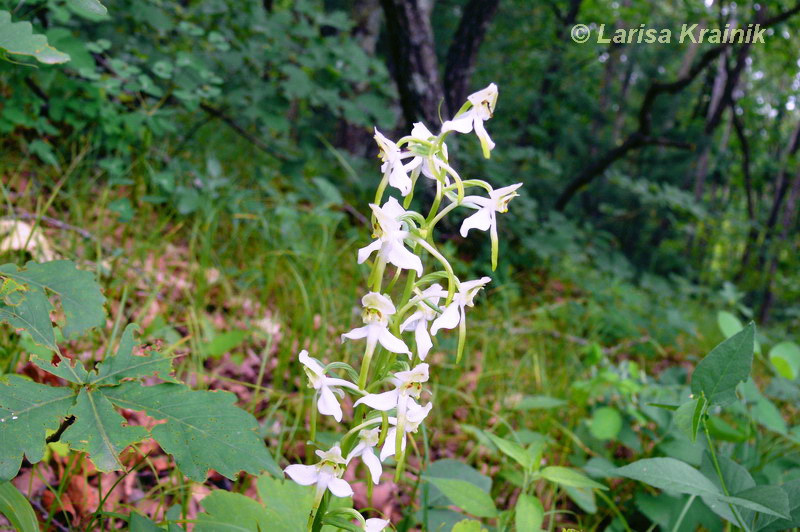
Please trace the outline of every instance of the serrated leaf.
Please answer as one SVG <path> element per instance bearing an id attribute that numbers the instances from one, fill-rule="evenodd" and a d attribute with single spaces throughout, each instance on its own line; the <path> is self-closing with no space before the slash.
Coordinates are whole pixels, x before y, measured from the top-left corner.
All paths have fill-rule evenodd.
<path id="1" fill-rule="evenodd" d="M 44 458 L 46 431 L 56 430 L 75 399 L 74 391 L 61 387 L 57 388 L 39 384 L 17 376 L 10 376 L 0 380 L 0 425 L 0 480 L 10 480 L 17 475 L 24 455 L 33 464 Z"/>
<path id="2" fill-rule="evenodd" d="M 15 328 L 27 331 L 35 343 L 54 351 L 58 351 L 53 327 L 50 317 L 51 303 L 45 294 L 37 291 L 27 291 L 22 298 L 11 304 L 0 302 L 0 322 L 5 322 Z"/>
<path id="3" fill-rule="evenodd" d="M 743 382 L 748 379 L 751 371 L 754 348 L 755 325 L 751 322 L 743 330 L 716 346 L 697 366 L 692 376 L 691 383 L 692 392 L 696 395 L 703 394 L 710 405 L 724 405 L 736 400 L 735 390 L 739 382 Z"/>
<path id="4" fill-rule="evenodd" d="M 116 355 L 105 358 L 97 367 L 96 373 L 89 377 L 89 383 L 100 386 L 115 385 L 127 378 L 138 378 L 156 374 L 163 380 L 174 381 L 169 375 L 172 369 L 171 359 L 155 351 L 151 351 L 146 355 L 134 355 L 133 351 L 137 344 L 133 334 L 140 329 L 136 324 L 129 324 L 124 331 L 118 347 Z"/>
<path id="5" fill-rule="evenodd" d="M 541 477 L 552 482 L 565 486 L 570 486 L 580 488 L 594 488 L 603 490 L 607 490 L 607 487 L 591 479 L 583 473 L 574 469 L 560 466 L 549 466 L 541 470 Z"/>
<path id="6" fill-rule="evenodd" d="M 147 437 L 148 433 L 145 428 L 137 426 L 128 426 L 124 417 L 117 412 L 102 391 L 82 388 L 75 404 L 70 410 L 69 414 L 75 416 L 75 421 L 62 435 L 61 440 L 73 449 L 86 452 L 99 471 L 105 472 L 124 469 L 118 457 L 126 447 Z"/>
<path id="7" fill-rule="evenodd" d="M 64 336 L 67 338 L 103 324 L 105 317 L 103 306 L 105 300 L 92 272 L 77 269 L 73 262 L 66 260 L 59 260 L 42 263 L 28 262 L 23 270 L 19 270 L 15 264 L 0 265 L 0 275 L 9 277 L 26 286 L 29 291 L 58 294 L 66 319 L 63 329 Z"/>
<path id="8" fill-rule="evenodd" d="M 31 356 L 31 361 L 40 368 L 52 374 L 74 383 L 79 384 L 84 384 L 88 382 L 89 374 L 80 360 L 68 358 L 62 355 L 56 364 L 52 360 L 45 360 L 38 356 Z"/>
<path id="9" fill-rule="evenodd" d="M 217 490 L 201 500 L 201 504 L 207 512 L 198 514 L 194 529 L 197 532 L 253 532 L 257 530 L 265 531 L 286 532 L 291 531 L 272 528 L 263 506 L 256 501 L 240 494 Z M 305 529 L 305 522 L 300 530 Z"/>
<path id="10" fill-rule="evenodd" d="M 544 517 L 544 509 L 542 503 L 534 496 L 523 493 L 519 495 L 515 508 L 515 522 L 517 531 L 530 531 L 532 532 L 540 530 Z"/>
<path id="11" fill-rule="evenodd" d="M 469 482 L 463 480 L 425 476 L 423 479 L 437 487 L 453 504 L 468 513 L 480 517 L 495 517 L 497 514 L 497 510 L 490 495 L 477 486 Z"/>
<path id="12" fill-rule="evenodd" d="M 236 396 L 230 392 L 192 391 L 182 384 L 166 383 L 150 386 L 143 386 L 137 382 L 129 381 L 103 392 L 116 406 L 145 412 L 150 416 L 168 423 L 156 425 L 150 432 L 163 449 L 174 457 L 179 469 L 192 480 L 204 481 L 210 468 L 230 479 L 235 479 L 240 471 L 256 474 L 266 470 L 277 476 L 282 474 L 258 433 L 258 423 L 251 414 L 235 406 Z"/>
<path id="13" fill-rule="evenodd" d="M 718 496 L 723 495 L 715 484 L 699 471 L 684 462 L 673 458 L 666 457 L 664 458 L 650 458 L 640 460 L 619 468 L 613 472 L 617 475 L 633 479 L 657 488 L 685 494 L 702 496 L 707 495 Z"/>
<path id="14" fill-rule="evenodd" d="M 36 515 L 30 503 L 23 494 L 19 492 L 15 486 L 9 482 L 0 483 L 0 515 L 5 516 L 17 532 L 40 532 L 40 527 Z"/>
<path id="15" fill-rule="evenodd" d="M 57 64 L 66 62 L 70 60 L 70 56 L 49 45 L 47 39 L 44 35 L 33 33 L 33 27 L 29 21 L 11 22 L 11 14 L 7 11 L 0 10 L 0 52 L 16 55 L 30 56 L 45 64 Z"/>
<path id="16" fill-rule="evenodd" d="M 531 455 L 520 445 L 515 442 L 510 441 L 487 432 L 487 435 L 495 445 L 499 448 L 501 452 L 514 460 L 524 468 L 528 470 L 532 469 L 533 464 Z"/>
<path id="17" fill-rule="evenodd" d="M 693 442 L 696 441 L 697 434 L 705 409 L 706 400 L 701 397 L 688 401 L 682 405 L 675 411 L 674 418 L 675 425 Z"/>

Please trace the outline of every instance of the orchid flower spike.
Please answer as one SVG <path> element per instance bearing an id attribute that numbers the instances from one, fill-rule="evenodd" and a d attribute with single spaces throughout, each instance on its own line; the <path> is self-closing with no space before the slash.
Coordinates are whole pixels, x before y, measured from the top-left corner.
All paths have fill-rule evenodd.
<path id="1" fill-rule="evenodd" d="M 457 131 L 461 133 L 469 133 L 474 129 L 477 136 L 480 140 L 483 152 L 485 158 L 489 158 L 491 150 L 495 147 L 495 143 L 490 138 L 484 126 L 483 122 L 491 118 L 495 107 L 498 96 L 498 90 L 496 84 L 492 83 L 480 91 L 474 93 L 468 97 L 468 101 L 472 105 L 469 110 L 444 123 L 442 127 L 442 132 Z"/>
<path id="2" fill-rule="evenodd" d="M 421 383 L 427 382 L 429 378 L 429 365 L 426 363 L 421 363 L 410 370 L 406 371 L 397 372 L 391 380 L 396 388 L 387 392 L 376 394 L 369 394 L 357 400 L 354 406 L 361 404 L 365 404 L 373 409 L 381 411 L 388 411 L 394 408 L 398 408 L 398 418 L 401 410 L 405 413 L 405 405 L 410 397 L 419 398 L 421 391 Z"/>
<path id="3" fill-rule="evenodd" d="M 357 386 L 345 380 L 326 376 L 324 369 L 320 364 L 309 356 L 307 350 L 302 350 L 299 355 L 299 361 L 305 366 L 305 370 L 310 382 L 310 386 L 315 389 L 318 397 L 317 404 L 318 411 L 322 414 L 333 416 L 337 422 L 341 422 L 342 416 L 342 410 L 336 395 L 341 397 L 345 394 L 341 388 L 349 388 L 354 390 L 358 390 Z"/>
<path id="4" fill-rule="evenodd" d="M 423 407 L 418 404 L 412 398 L 408 404 L 406 415 L 406 421 L 404 425 L 405 434 L 416 433 L 419 427 L 431 410 L 433 405 L 429 403 Z M 396 455 L 397 418 L 389 417 L 388 420 L 393 427 L 389 428 L 380 455 L 380 460 L 385 462 L 386 458 Z M 406 441 L 404 437 L 401 441 L 402 450 L 405 451 Z"/>
<path id="5" fill-rule="evenodd" d="M 438 306 L 440 299 L 447 296 L 447 291 L 442 288 L 439 284 L 433 284 L 421 293 L 417 298 L 417 310 L 406 319 L 400 326 L 400 331 L 414 331 L 418 355 L 424 361 L 433 344 L 428 329 L 428 322 L 432 321 L 437 317 L 437 313 L 432 306 Z"/>
<path id="6" fill-rule="evenodd" d="M 504 213 L 508 211 L 508 205 L 511 200 L 519 195 L 515 191 L 521 187 L 522 183 L 512 185 L 491 191 L 488 198 L 472 195 L 464 197 L 462 205 L 478 210 L 463 221 L 460 230 L 461 236 L 466 238 L 471 229 L 477 229 L 483 231 L 490 230 L 490 234 L 492 246 L 492 269 L 496 268 L 498 249 L 498 238 L 496 213 Z"/>
<path id="7" fill-rule="evenodd" d="M 367 429 L 361 430 L 359 434 L 360 440 L 359 442 L 348 455 L 347 460 L 348 464 L 354 458 L 360 456 L 363 462 L 369 470 L 374 484 L 378 485 L 382 471 L 382 467 L 381 462 L 375 454 L 374 449 L 378 443 L 380 436 L 380 427 L 372 429 Z"/>
<path id="8" fill-rule="evenodd" d="M 364 530 L 364 532 L 380 532 L 384 530 L 390 523 L 390 521 L 377 518 L 371 518 L 366 520 Z"/>
<path id="9" fill-rule="evenodd" d="M 316 485 L 317 494 L 318 498 L 326 489 L 338 497 L 346 497 L 354 495 L 350 485 L 341 477 L 348 462 L 343 458 L 338 442 L 328 451 L 317 450 L 316 454 L 321 458 L 319 463 L 312 465 L 293 464 L 285 468 L 284 472 L 294 481 L 302 486 Z"/>
<path id="10" fill-rule="evenodd" d="M 474 307 L 474 298 L 481 289 L 492 280 L 490 277 L 485 276 L 480 279 L 466 282 L 459 283 L 459 290 L 454 296 L 451 304 L 447 306 L 442 314 L 432 323 L 430 331 L 432 335 L 436 335 L 440 329 L 452 329 L 458 326 L 466 317 L 465 306 Z"/>
<path id="11" fill-rule="evenodd" d="M 383 162 L 381 170 L 388 179 L 389 184 L 399 190 L 403 196 L 408 195 L 412 188 L 412 181 L 408 174 L 408 170 L 403 162 L 403 157 L 411 154 L 403 154 L 397 144 L 386 137 L 375 128 L 375 133 L 374 137 L 380 149 L 379 156 Z"/>
<path id="12" fill-rule="evenodd" d="M 421 278 L 423 269 L 421 259 L 405 247 L 404 240 L 409 237 L 409 232 L 403 229 L 403 222 L 399 219 L 407 213 L 395 198 L 390 197 L 382 208 L 372 203 L 370 206 L 377 221 L 374 234 L 376 240 L 358 251 L 358 263 L 362 265 L 373 252 L 377 251 L 380 259 L 401 269 L 414 270 Z"/>
<path id="13" fill-rule="evenodd" d="M 406 164 L 405 168 L 409 170 L 415 170 L 419 167 L 423 175 L 430 179 L 437 180 L 441 177 L 445 186 L 450 185 L 450 179 L 449 175 L 453 175 L 456 179 L 460 179 L 457 173 L 448 163 L 448 157 L 447 144 L 441 143 L 441 154 L 432 151 L 428 145 L 437 138 L 422 122 L 415 122 L 411 133 L 412 143 L 417 140 L 416 144 L 419 150 L 429 153 L 426 155 L 422 155 L 416 152 L 413 159 Z"/>
<path id="14" fill-rule="evenodd" d="M 369 351 L 373 350 L 376 344 L 379 343 L 390 352 L 412 356 L 406 344 L 390 332 L 388 327 L 389 317 L 397 311 L 389 298 L 376 292 L 371 292 L 362 297 L 362 319 L 365 325 L 341 335 L 342 341 L 346 338 L 356 340 L 366 338 Z"/>

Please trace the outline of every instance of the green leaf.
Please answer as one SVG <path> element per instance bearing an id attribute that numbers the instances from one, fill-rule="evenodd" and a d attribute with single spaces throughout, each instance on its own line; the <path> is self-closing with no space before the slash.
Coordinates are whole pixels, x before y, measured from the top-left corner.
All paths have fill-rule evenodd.
<path id="1" fill-rule="evenodd" d="M 787 341 L 779 343 L 772 347 L 769 353 L 769 359 L 780 375 L 790 380 L 795 380 L 800 374 L 800 347 L 796 343 Z"/>
<path id="2" fill-rule="evenodd" d="M 12 22 L 10 12 L 0 10 L 0 51 L 14 55 L 32 56 L 40 62 L 47 64 L 57 64 L 69 61 L 70 57 L 49 45 L 47 39 L 44 35 L 34 34 L 32 25 L 28 21 Z"/>
<path id="3" fill-rule="evenodd" d="M 206 352 L 208 356 L 216 358 L 226 353 L 231 351 L 242 344 L 246 338 L 247 334 L 247 331 L 239 330 L 235 330 L 217 334 L 206 347 Z"/>
<path id="4" fill-rule="evenodd" d="M 47 430 L 55 431 L 73 403 L 75 398 L 74 391 L 64 387 L 57 388 L 39 384 L 17 376 L 10 376 L 0 380 L 0 465 L 0 480 L 10 480 L 17 475 L 24 455 L 32 463 L 39 462 L 44 456 L 46 447 L 45 440 Z"/>
<path id="5" fill-rule="evenodd" d="M 473 520 L 462 520 L 454 525 L 451 532 L 486 532 L 486 530 L 479 521 Z"/>
<path id="6" fill-rule="evenodd" d="M 142 386 L 139 382 L 129 381 L 103 392 L 118 407 L 144 411 L 155 419 L 168 421 L 154 427 L 150 432 L 165 451 L 174 457 L 180 470 L 192 480 L 204 481 L 210 468 L 233 480 L 241 470 L 255 474 L 266 470 L 276 476 L 282 475 L 258 433 L 258 423 L 251 414 L 235 406 L 236 396 L 230 392 L 192 391 L 182 384 L 166 383 L 150 386 Z"/>
<path id="7" fill-rule="evenodd" d="M 537 497 L 523 493 L 519 495 L 515 508 L 515 522 L 517 531 L 528 531 L 532 532 L 540 530 L 544 517 L 544 508 Z"/>
<path id="8" fill-rule="evenodd" d="M 59 297 L 66 319 L 63 329 L 64 336 L 68 338 L 104 323 L 105 315 L 103 305 L 105 300 L 92 272 L 77 269 L 73 262 L 66 260 L 58 260 L 44 263 L 28 262 L 23 270 L 19 270 L 15 264 L 0 265 L 0 276 L 9 277 L 26 286 L 29 291 L 48 292 L 55 294 Z"/>
<path id="9" fill-rule="evenodd" d="M 755 325 L 751 322 L 741 331 L 715 347 L 697 366 L 692 376 L 691 385 L 692 392 L 697 395 L 703 394 L 710 405 L 724 405 L 736 400 L 735 390 L 739 382 L 746 381 L 749 377 L 752 365 L 754 346 Z"/>
<path id="10" fill-rule="evenodd" d="M 480 488 L 469 482 L 462 480 L 425 476 L 424 479 L 435 486 L 456 506 L 468 513 L 480 517 L 493 517 L 497 515 L 497 511 L 491 496 Z"/>
<path id="11" fill-rule="evenodd" d="M 136 512 L 132 512 L 130 516 L 129 525 L 129 532 L 163 532 L 163 529 L 150 519 Z"/>
<path id="12" fill-rule="evenodd" d="M 53 327 L 50 317 L 51 304 L 44 292 L 30 291 L 23 294 L 23 299 L 14 301 L 14 305 L 0 301 L 0 322 L 5 322 L 15 328 L 27 331 L 35 343 L 54 351 L 58 351 Z"/>
<path id="13" fill-rule="evenodd" d="M 565 486 L 570 486 L 578 488 L 594 488 L 603 490 L 607 490 L 607 487 L 591 479 L 583 473 L 574 469 L 560 466 L 550 466 L 545 468 L 541 472 L 541 477 L 549 481 Z"/>
<path id="14" fill-rule="evenodd" d="M 616 475 L 636 480 L 657 488 L 685 494 L 702 496 L 707 495 L 720 496 L 721 492 L 713 482 L 697 470 L 684 462 L 673 458 L 667 457 L 663 458 L 651 458 L 639 460 L 615 470 Z"/>
<path id="15" fill-rule="evenodd" d="M 729 338 L 741 331 L 744 327 L 739 319 L 732 313 L 725 311 L 720 311 L 717 315 L 717 322 L 719 327 L 725 338 Z"/>
<path id="16" fill-rule="evenodd" d="M 471 483 L 487 493 L 491 490 L 492 482 L 491 478 L 482 474 L 474 468 L 462 462 L 452 459 L 443 459 L 432 462 L 427 468 L 425 472 L 425 476 L 432 477 L 454 479 L 462 480 Z M 447 504 L 447 497 L 443 494 L 434 486 L 429 490 L 428 503 L 429 507 L 443 506 Z"/>
<path id="17" fill-rule="evenodd" d="M 100 386 L 117 384 L 126 378 L 137 378 L 157 374 L 162 380 L 175 381 L 169 374 L 172 370 L 171 359 L 154 351 L 150 351 L 145 355 L 138 356 L 132 353 L 137 344 L 133 334 L 140 329 L 136 324 L 129 324 L 124 331 L 115 356 L 106 357 L 97 367 L 96 374 L 89 377 L 89 383 Z"/>
<path id="18" fill-rule="evenodd" d="M 540 395 L 535 396 L 526 396 L 518 403 L 514 407 L 515 410 L 525 410 L 548 409 L 557 408 L 567 404 L 566 400 Z"/>
<path id="19" fill-rule="evenodd" d="M 687 436 L 692 442 L 696 441 L 697 433 L 705 410 L 706 400 L 701 397 L 690 400 L 679 407 L 674 414 L 674 420 L 676 427 Z"/>
<path id="20" fill-rule="evenodd" d="M 239 494 L 218 490 L 213 492 L 202 500 L 201 504 L 207 513 L 199 514 L 194 528 L 195 532 L 254 532 L 258 530 L 265 531 L 285 532 L 279 529 L 272 528 L 263 506 L 256 501 Z M 300 530 L 305 530 L 305 524 Z"/>
<path id="21" fill-rule="evenodd" d="M 19 532 L 40 532 L 40 527 L 36 515 L 30 503 L 23 494 L 19 492 L 15 486 L 9 482 L 4 482 L 0 484 L 0 514 L 6 517 L 14 529 Z"/>
<path id="22" fill-rule="evenodd" d="M 119 459 L 119 455 L 126 447 L 147 437 L 148 433 L 145 428 L 137 426 L 128 426 L 124 417 L 115 410 L 102 391 L 82 388 L 75 404 L 69 412 L 75 417 L 75 422 L 62 434 L 61 441 L 70 445 L 72 449 L 87 452 L 98 470 L 105 472 L 124 469 Z"/>
<path id="23" fill-rule="evenodd" d="M 760 532 L 775 532 L 788 530 L 800 526 L 800 479 L 795 479 L 780 486 L 782 490 L 786 493 L 789 503 L 790 517 L 786 519 L 782 519 L 775 517 L 765 517 L 761 522 Z"/>
<path id="24" fill-rule="evenodd" d="M 80 15 L 91 19 L 95 19 L 107 16 L 107 8 L 97 0 L 70 0 L 67 5 L 76 13 Z"/>
<path id="25" fill-rule="evenodd" d="M 599 440 L 610 440 L 616 438 L 622 428 L 623 420 L 621 415 L 617 409 L 610 407 L 602 407 L 595 410 L 589 423 L 589 428 L 592 435 Z"/>
<path id="26" fill-rule="evenodd" d="M 487 435 L 491 440 L 503 453 L 511 458 L 528 470 L 532 469 L 533 464 L 531 455 L 523 447 L 516 443 L 499 437 L 488 432 Z"/>
<path id="27" fill-rule="evenodd" d="M 274 478 L 267 475 L 263 475 L 257 479 L 257 491 L 266 508 L 265 512 L 271 525 L 270 530 L 277 532 L 291 532 L 305 529 L 314 500 L 314 488 L 310 486 L 302 486 L 292 481 Z"/>
<path id="28" fill-rule="evenodd" d="M 790 518 L 790 508 L 788 495 L 780 486 L 768 485 L 761 485 L 752 487 L 740 492 L 736 493 L 733 497 L 728 499 L 735 504 L 744 508 L 786 519 Z"/>
<path id="29" fill-rule="evenodd" d="M 78 384 L 84 384 L 88 382 L 89 374 L 81 362 L 76 359 L 71 359 L 61 355 L 55 364 L 52 360 L 45 360 L 37 356 L 32 356 L 31 359 L 35 365 L 52 374 L 60 377 L 70 382 Z"/>

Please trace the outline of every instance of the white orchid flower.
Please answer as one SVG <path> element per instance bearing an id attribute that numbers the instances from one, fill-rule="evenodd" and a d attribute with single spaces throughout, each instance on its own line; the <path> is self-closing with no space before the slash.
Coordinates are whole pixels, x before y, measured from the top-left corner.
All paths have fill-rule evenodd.
<path id="1" fill-rule="evenodd" d="M 373 252 L 377 251 L 380 259 L 401 269 L 414 270 L 421 278 L 423 269 L 421 259 L 405 247 L 404 240 L 409 237 L 409 232 L 403 229 L 403 222 L 399 219 L 408 212 L 391 196 L 381 208 L 372 203 L 370 206 L 377 220 L 377 225 L 374 236 L 378 238 L 367 246 L 358 250 L 358 263 L 362 265 Z"/>
<path id="2" fill-rule="evenodd" d="M 452 329 L 458 326 L 461 322 L 465 320 L 466 314 L 465 307 L 470 307 L 474 306 L 474 298 L 481 289 L 492 280 L 490 277 L 485 276 L 480 279 L 466 282 L 459 283 L 459 290 L 453 297 L 451 304 L 447 306 L 442 314 L 432 323 L 430 331 L 432 335 L 436 335 L 440 329 Z"/>
<path id="3" fill-rule="evenodd" d="M 493 238 L 497 239 L 497 228 L 496 213 L 504 213 L 508 211 L 508 205 L 512 198 L 519 196 L 515 191 L 522 186 L 522 182 L 512 185 L 491 191 L 488 198 L 480 196 L 476 196 L 472 195 L 464 197 L 462 205 L 478 210 L 477 212 L 464 220 L 460 229 L 460 233 L 462 237 L 466 237 L 471 229 L 477 229 L 483 231 L 490 230 Z"/>
<path id="4" fill-rule="evenodd" d="M 349 483 L 340 478 L 344 471 L 348 461 L 343 458 L 338 442 L 328 451 L 317 450 L 316 454 L 321 458 L 319 463 L 312 465 L 293 464 L 285 468 L 284 472 L 294 481 L 302 486 L 316 485 L 317 498 L 321 496 L 327 488 L 336 497 L 347 497 L 353 495 L 353 491 Z"/>
<path id="5" fill-rule="evenodd" d="M 337 393 L 340 397 L 344 395 L 342 388 L 349 388 L 354 390 L 358 390 L 357 386 L 345 380 L 326 376 L 324 369 L 321 365 L 309 356 L 307 350 L 302 350 L 299 355 L 299 360 L 305 367 L 305 371 L 309 379 L 311 387 L 315 389 L 318 396 L 317 405 L 318 410 L 321 414 L 333 416 L 337 422 L 341 422 L 342 416 L 342 410 L 337 397 Z"/>
<path id="6" fill-rule="evenodd" d="M 348 464 L 354 457 L 360 457 L 369 470 L 374 484 L 378 485 L 382 471 L 382 467 L 381 462 L 375 454 L 374 449 L 379 442 L 380 434 L 380 427 L 372 429 L 367 429 L 361 430 L 359 434 L 360 440 L 354 449 L 348 455 L 347 460 Z"/>
<path id="7" fill-rule="evenodd" d="M 375 128 L 375 133 L 374 137 L 380 149 L 379 156 L 383 162 L 381 170 L 388 179 L 389 184 L 399 190 L 404 197 L 409 194 L 413 185 L 412 181 L 408 174 L 409 169 L 403 162 L 403 158 L 412 155 L 409 153 L 402 153 L 398 145 L 383 135 Z"/>
<path id="8" fill-rule="evenodd" d="M 369 394 L 357 400 L 354 406 L 361 404 L 365 404 L 373 409 L 381 411 L 388 411 L 394 408 L 398 409 L 398 418 L 406 409 L 406 405 L 409 398 L 419 398 L 421 391 L 421 383 L 427 382 L 429 378 L 429 365 L 426 363 L 421 363 L 410 370 L 406 371 L 397 372 L 391 380 L 396 388 L 387 392 L 376 394 Z"/>
<path id="9" fill-rule="evenodd" d="M 418 404 L 412 399 L 410 399 L 408 405 L 404 427 L 405 434 L 416 433 L 419 427 L 431 410 L 433 405 L 429 403 L 423 407 Z M 385 461 L 389 456 L 394 456 L 396 452 L 397 418 L 389 417 L 388 420 L 392 426 L 388 431 L 380 455 L 380 460 Z M 401 441 L 402 451 L 405 451 L 406 441 L 404 437 Z"/>
<path id="10" fill-rule="evenodd" d="M 447 145 L 442 142 L 441 149 L 443 158 L 434 153 L 427 155 L 416 154 L 404 167 L 408 170 L 413 170 L 420 168 L 423 175 L 430 179 L 437 180 L 437 175 L 443 176 L 443 184 L 447 187 L 450 183 L 450 179 L 449 175 L 453 175 L 456 179 L 460 179 L 456 171 L 447 163 L 448 157 Z M 437 137 L 421 122 L 415 122 L 411 132 L 412 142 L 415 140 L 429 144 Z M 430 151 L 429 147 L 425 145 L 425 151 Z"/>
<path id="11" fill-rule="evenodd" d="M 491 150 L 495 147 L 495 143 L 490 138 L 484 126 L 483 122 L 491 118 L 495 107 L 498 96 L 498 90 L 496 84 L 492 83 L 480 91 L 474 93 L 468 97 L 468 100 L 473 106 L 467 111 L 444 123 L 442 127 L 442 132 L 457 131 L 461 133 L 469 133 L 474 129 L 476 134 L 480 140 L 483 151 L 484 157 L 489 158 Z"/>
<path id="12" fill-rule="evenodd" d="M 415 299 L 418 300 L 417 306 L 417 310 L 406 319 L 400 326 L 400 331 L 407 331 L 414 330 L 418 355 L 424 361 L 433 344 L 428 328 L 428 322 L 432 321 L 437 318 L 437 313 L 430 305 L 438 306 L 440 299 L 447 296 L 447 291 L 442 288 L 439 284 L 433 284 L 425 290 Z"/>
<path id="13" fill-rule="evenodd" d="M 391 521 L 377 518 L 371 518 L 366 520 L 364 530 L 364 532 L 380 532 L 384 530 L 390 523 Z"/>
<path id="14" fill-rule="evenodd" d="M 362 319 L 365 325 L 341 335 L 342 341 L 346 338 L 353 340 L 367 338 L 368 351 L 372 351 L 378 342 L 390 352 L 412 356 L 406 344 L 390 332 L 388 327 L 389 317 L 397 311 L 389 298 L 376 292 L 371 292 L 362 297 Z"/>

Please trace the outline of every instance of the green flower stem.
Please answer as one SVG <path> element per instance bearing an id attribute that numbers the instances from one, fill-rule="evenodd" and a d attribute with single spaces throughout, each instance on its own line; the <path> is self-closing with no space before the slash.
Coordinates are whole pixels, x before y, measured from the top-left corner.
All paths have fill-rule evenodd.
<path id="1" fill-rule="evenodd" d="M 432 239 L 433 229 L 438 222 L 446 215 L 460 205 L 454 202 L 447 206 L 438 213 L 435 216 L 427 225 L 428 235 L 428 239 Z"/>
<path id="2" fill-rule="evenodd" d="M 680 526 L 682 522 L 687 514 L 689 509 L 694 501 L 697 495 L 691 495 L 687 501 L 678 517 L 676 522 L 672 529 L 672 532 L 679 532 Z"/>
<path id="3" fill-rule="evenodd" d="M 359 389 L 365 390 L 368 378 L 370 365 L 376 346 L 375 342 L 367 341 L 367 345 L 360 370 L 358 385 Z"/>
<path id="4" fill-rule="evenodd" d="M 706 436 L 710 453 L 711 455 L 713 464 L 719 479 L 723 491 L 726 496 L 730 496 L 730 493 L 726 485 L 716 454 L 714 444 L 709 431 L 705 416 L 702 421 L 704 432 Z M 747 527 L 742 522 L 741 516 L 732 503 L 727 503 L 730 509 L 737 521 L 737 525 L 743 530 L 747 530 Z"/>
<path id="5" fill-rule="evenodd" d="M 451 266 L 447 259 L 442 255 L 430 244 L 424 240 L 416 236 L 412 236 L 413 239 L 429 253 L 440 262 L 448 275 L 448 297 L 445 306 L 450 303 L 455 292 L 455 275 Z"/>

